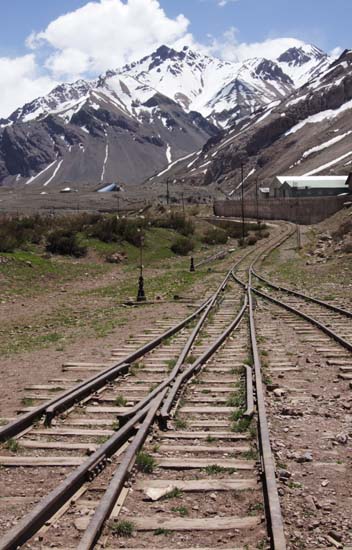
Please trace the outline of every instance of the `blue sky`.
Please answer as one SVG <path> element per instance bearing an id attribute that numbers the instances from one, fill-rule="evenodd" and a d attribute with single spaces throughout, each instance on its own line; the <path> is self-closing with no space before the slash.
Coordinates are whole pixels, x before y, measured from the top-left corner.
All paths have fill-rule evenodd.
<path id="1" fill-rule="evenodd" d="M 314 43 L 325 50 L 331 50 L 337 46 L 350 47 L 350 29 L 348 24 L 341 25 L 342 21 L 352 21 L 352 2 L 348 0 L 311 0 L 238 0 L 221 7 L 216 0 L 161 0 L 160 4 L 171 18 L 183 13 L 191 22 L 190 29 L 198 41 L 206 42 L 208 33 L 219 37 L 229 26 L 234 26 L 239 30 L 239 40 L 247 42 L 258 42 L 270 37 L 290 36 Z M 87 0 L 2 0 L 1 16 L 2 26 L 0 37 L 0 55 L 20 55 L 26 52 L 25 40 L 32 31 L 39 31 L 46 27 L 50 22 L 63 14 L 77 9 L 87 4 Z"/>
<path id="2" fill-rule="evenodd" d="M 89 2 L 85 0 L 1 0 L 0 67 L 0 116 L 8 116 L 13 109 L 38 96 L 45 94 L 59 82 L 93 77 L 110 68 L 117 67 L 150 52 L 163 42 L 178 48 L 186 44 L 198 48 L 203 48 L 204 52 L 233 61 L 256 56 L 276 57 L 294 43 L 291 39 L 297 39 L 312 43 L 329 52 L 350 47 L 349 24 L 340 24 L 352 20 L 352 0 L 233 0 L 96 0 Z"/>

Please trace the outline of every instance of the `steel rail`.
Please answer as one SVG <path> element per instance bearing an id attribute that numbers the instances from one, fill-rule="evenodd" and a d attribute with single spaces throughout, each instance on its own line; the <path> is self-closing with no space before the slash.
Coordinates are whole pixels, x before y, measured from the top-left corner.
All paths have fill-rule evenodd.
<path id="1" fill-rule="evenodd" d="M 129 420 L 105 443 L 79 467 L 62 482 L 59 486 L 40 501 L 32 511 L 19 522 L 5 537 L 0 543 L 0 550 L 12 550 L 23 544 L 37 532 L 42 526 L 47 521 L 65 504 L 90 477 L 100 473 L 106 466 L 108 460 L 133 434 L 135 424 L 145 418 L 160 395 L 164 396 L 167 387 L 159 389 L 157 396 L 152 403 L 148 402 L 141 410 L 136 411 L 133 417 Z M 204 310 L 203 318 L 205 319 L 221 291 L 225 289 L 232 272 L 231 268 L 213 296 L 206 301 L 194 314 L 187 318 L 188 322 Z M 151 344 L 150 343 L 131 355 L 134 357 Z M 181 352 L 182 364 L 189 350 Z M 169 334 L 175 327 L 164 333 Z M 122 363 L 121 367 L 126 367 L 126 363 Z M 187 323 L 183 321 L 178 325 Z M 191 334 L 194 335 L 196 328 Z M 160 340 L 160 336 L 155 340 Z"/>
<path id="2" fill-rule="evenodd" d="M 279 291 L 285 292 L 314 303 L 327 308 L 335 312 L 346 316 L 352 319 L 352 311 L 347 310 L 311 296 L 305 294 L 274 283 L 260 275 L 252 268 L 252 272 L 254 276 L 269 286 Z"/>
<path id="3" fill-rule="evenodd" d="M 135 432 L 135 424 L 144 419 L 148 413 L 150 405 L 138 413 L 127 423 L 121 428 L 105 443 L 100 447 L 80 466 L 73 471 L 60 485 L 41 500 L 30 513 L 23 517 L 17 525 L 4 536 L 0 542 L 0 550 L 13 550 L 22 545 L 34 535 L 78 490 L 84 483 L 91 480 L 97 475 L 106 467 L 108 460 Z"/>
<path id="4" fill-rule="evenodd" d="M 238 325 L 242 319 L 248 305 L 246 296 L 240 311 L 236 317 L 226 329 L 206 351 L 189 367 L 185 371 L 179 375 L 171 389 L 162 407 L 160 415 L 161 424 L 166 427 L 172 405 L 178 392 L 183 384 L 192 376 L 199 371 L 206 362 L 217 350 L 231 333 Z"/>
<path id="5" fill-rule="evenodd" d="M 149 406 L 149 412 L 129 448 L 124 458 L 113 477 L 103 498 L 99 504 L 78 547 L 78 550 L 88 550 L 92 549 L 100 534 L 105 522 L 111 513 L 119 496 L 133 464 L 136 458 L 136 454 L 142 446 L 146 438 L 148 431 L 153 423 L 168 389 L 164 388 Z M 179 376 L 169 392 L 165 404 L 171 407 L 176 398 L 176 394 L 182 383 L 189 379 L 192 375 L 199 371 L 201 367 L 217 350 L 220 346 L 239 324 L 247 308 L 247 296 L 245 296 L 245 302 L 237 316 L 217 339 L 198 360 Z M 163 415 L 164 405 L 161 410 L 160 417 Z"/>
<path id="6" fill-rule="evenodd" d="M 249 268 L 249 278 L 247 291 L 248 295 L 250 335 L 255 375 L 255 381 L 257 402 L 259 435 L 259 440 L 261 452 L 267 513 L 269 519 L 268 524 L 271 536 L 271 548 L 274 550 L 286 550 L 286 545 L 282 515 L 275 474 L 275 462 L 272 454 L 270 442 L 270 437 L 266 412 L 262 376 L 262 368 L 258 350 L 255 325 L 252 296 L 251 277 L 251 272 Z"/>
<path id="7" fill-rule="evenodd" d="M 92 376 L 85 381 L 73 387 L 49 401 L 46 402 L 4 426 L 0 428 L 0 442 L 5 441 L 10 438 L 18 435 L 33 424 L 37 420 L 46 414 L 46 424 L 50 424 L 53 417 L 57 414 L 62 412 L 81 400 L 93 392 L 103 387 L 106 383 L 127 372 L 130 363 L 138 359 L 161 344 L 163 341 L 177 333 L 202 312 L 213 298 L 209 298 L 192 314 L 173 327 L 169 329 L 164 333 L 118 362 L 100 373 Z"/>
<path id="8" fill-rule="evenodd" d="M 94 515 L 79 545 L 77 550 L 89 550 L 93 548 L 100 534 L 105 522 L 111 513 L 127 478 L 130 466 L 134 461 L 136 453 L 141 447 L 152 423 L 163 400 L 164 402 L 159 415 L 159 423 L 163 428 L 167 428 L 167 420 L 178 393 L 183 384 L 189 380 L 194 374 L 198 373 L 201 368 L 238 326 L 243 318 L 248 306 L 248 297 L 246 292 L 244 299 L 244 303 L 236 317 L 225 330 L 207 350 L 196 361 L 177 377 L 165 400 L 164 397 L 167 391 L 167 387 L 159 388 L 159 398 L 155 397 L 150 407 L 149 412 L 150 423 L 145 420 L 126 454 L 126 458 L 117 471 Z M 253 398 L 252 373 L 250 367 L 246 370 L 247 392 L 247 409 L 244 414 L 249 416 L 253 415 L 254 407 Z M 250 251 L 241 258 L 230 271 L 226 277 L 223 284 L 219 286 L 218 294 L 226 285 L 229 277 L 233 275 L 233 270 L 253 251 Z M 182 365 L 184 359 L 180 358 L 178 362 Z M 284 547 L 277 547 L 277 550 L 284 550 Z M 203 317 L 207 315 L 208 311 L 203 314 Z M 211 310 L 211 304 L 207 309 Z"/>
<path id="9" fill-rule="evenodd" d="M 252 369 L 249 365 L 244 365 L 245 367 L 246 379 L 246 410 L 243 414 L 244 418 L 245 417 L 251 418 L 253 416 L 254 412 L 254 407 L 253 384 L 253 376 Z"/>
<path id="10" fill-rule="evenodd" d="M 80 466 L 73 471 L 61 484 L 42 499 L 29 514 L 22 518 L 14 528 L 4 536 L 0 543 L 0 550 L 13 550 L 26 542 L 72 497 L 85 482 L 90 481 L 105 468 L 111 456 L 136 433 L 136 424 L 144 420 L 158 400 L 165 395 L 166 388 L 158 392 L 158 396 L 138 412 L 105 443 L 98 449 Z M 74 388 L 73 391 L 98 379 L 107 374 L 112 370 L 126 365 L 126 359 L 134 360 L 152 349 L 165 338 L 172 333 L 178 332 L 174 327 L 162 335 L 126 358 L 125 361 L 90 379 L 84 384 Z M 177 327 L 184 326 L 203 311 L 212 301 L 212 296 L 199 309 L 185 320 L 178 324 Z M 245 294 L 245 303 L 242 307 L 241 311 L 225 333 L 229 334 L 241 320 L 247 307 L 247 297 Z M 201 368 L 200 360 L 185 371 L 186 376 L 191 376 L 196 367 Z M 234 267 L 229 272 L 217 291 L 219 292 L 225 288 Z M 214 353 L 225 339 L 220 336 L 212 346 Z M 212 354 L 209 350 L 200 358 L 205 362 Z M 250 254 L 246 254 L 235 264 L 236 266 Z M 36 409 L 37 416 L 39 409 L 46 409 L 48 402 L 43 408 Z M 62 396 L 54 400 L 48 403 L 57 402 Z"/>
<path id="11" fill-rule="evenodd" d="M 161 404 L 165 396 L 167 390 L 166 388 L 152 401 L 147 415 L 130 445 L 122 461 L 118 467 L 110 483 L 93 515 L 80 543 L 77 547 L 77 550 L 87 550 L 93 548 L 102 530 L 106 520 L 110 515 L 120 494 L 126 480 L 135 463 L 138 453 L 142 447 L 148 434 L 148 432 L 154 421 Z"/>

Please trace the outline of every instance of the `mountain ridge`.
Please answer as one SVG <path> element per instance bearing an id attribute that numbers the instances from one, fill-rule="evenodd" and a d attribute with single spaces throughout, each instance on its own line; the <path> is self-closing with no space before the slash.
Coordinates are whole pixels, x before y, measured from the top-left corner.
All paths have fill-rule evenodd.
<path id="1" fill-rule="evenodd" d="M 223 132 L 242 125 L 275 103 L 279 104 L 296 90 L 293 78 L 282 69 L 281 64 L 291 65 L 291 76 L 299 67 L 301 75 L 321 74 L 321 70 L 328 62 L 328 56 L 313 46 L 305 45 L 296 50 L 290 49 L 280 62 L 257 57 L 240 63 L 232 63 L 214 58 L 186 47 L 179 51 L 162 45 L 152 54 L 119 69 L 109 71 L 92 81 L 79 80 L 71 84 L 60 84 L 46 96 L 38 98 L 14 111 L 7 120 L 0 120 L 0 183 L 48 183 L 122 180 L 128 183 L 140 183 L 165 169 L 167 165 L 202 148 L 209 139 L 217 139 Z"/>

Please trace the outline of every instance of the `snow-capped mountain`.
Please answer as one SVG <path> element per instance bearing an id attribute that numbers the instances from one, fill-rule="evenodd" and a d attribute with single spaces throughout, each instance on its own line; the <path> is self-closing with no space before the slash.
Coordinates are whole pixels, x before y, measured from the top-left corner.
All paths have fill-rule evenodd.
<path id="1" fill-rule="evenodd" d="M 229 130 L 209 140 L 202 150 L 177 166 L 165 172 L 165 176 L 180 180 L 188 179 L 199 185 L 220 186 L 227 195 L 234 196 L 241 186 L 241 164 L 245 164 L 245 192 L 254 193 L 256 180 L 264 187 L 271 184 L 273 176 L 280 174 L 291 175 L 331 175 L 348 174 L 352 168 L 352 50 L 345 50 L 341 56 L 317 75 L 312 70 L 312 78 L 280 103 L 274 102 L 240 127 L 234 124 Z"/>
<path id="2" fill-rule="evenodd" d="M 21 181 L 26 178 L 25 183 L 47 185 L 57 182 L 74 183 L 100 183 L 118 180 L 128 183 L 139 183 L 152 174 L 160 171 L 171 162 L 198 149 L 212 136 L 219 131 L 198 113 L 186 113 L 179 104 L 128 75 L 124 77 L 112 75 L 100 79 L 95 85 L 84 87 L 84 94 L 75 95 L 80 83 L 65 87 L 65 93 L 59 98 L 58 88 L 45 98 L 41 98 L 17 111 L 0 129 L 0 179 L 8 183 Z"/>
<path id="3" fill-rule="evenodd" d="M 325 71 L 333 60 L 331 57 L 315 46 L 306 44 L 303 44 L 302 46 L 289 49 L 277 58 L 277 62 L 285 74 L 289 76 L 296 88 L 302 86 L 312 78 L 320 74 Z"/>
<path id="4" fill-rule="evenodd" d="M 26 182 L 46 185 L 58 182 L 102 182 L 116 180 L 138 183 L 164 170 L 169 165 L 203 147 L 209 138 L 216 139 L 220 132 L 235 125 L 247 124 L 260 113 L 266 113 L 268 108 L 272 109 L 288 97 L 294 97 L 297 82 L 306 82 L 313 76 L 318 78 L 330 60 L 326 55 L 315 47 L 303 45 L 299 48 L 292 48 L 275 60 L 256 58 L 240 63 L 225 62 L 192 50 L 186 47 L 179 51 L 163 46 L 139 61 L 119 69 L 109 71 L 94 81 L 81 80 L 74 83 L 58 85 L 49 95 L 37 99 L 16 110 L 7 120 L 0 120 L 0 183 Z"/>
<path id="5" fill-rule="evenodd" d="M 332 60 L 317 47 L 303 44 L 299 47 L 291 48 L 277 59 L 256 58 L 237 63 L 226 62 L 194 51 L 185 46 L 180 52 L 163 45 L 155 52 L 139 61 L 116 70 L 116 74 L 132 76 L 180 103 L 186 111 L 196 110 L 221 128 L 227 127 L 234 122 L 238 122 L 251 115 L 259 108 L 269 104 L 273 101 L 283 99 L 297 87 L 302 85 L 310 79 L 313 73 L 317 74 L 326 68 Z"/>

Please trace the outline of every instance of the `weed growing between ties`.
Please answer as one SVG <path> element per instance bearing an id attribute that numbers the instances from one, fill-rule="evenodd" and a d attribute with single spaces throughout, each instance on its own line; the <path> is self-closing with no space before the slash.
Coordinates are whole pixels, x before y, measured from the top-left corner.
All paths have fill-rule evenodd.
<path id="1" fill-rule="evenodd" d="M 176 507 L 170 508 L 172 509 L 170 510 L 178 514 L 182 517 L 186 517 L 189 516 L 189 512 L 187 508 L 184 506 L 180 506 Z"/>
<path id="2" fill-rule="evenodd" d="M 136 463 L 136 465 L 139 471 L 146 473 L 153 473 L 154 469 L 157 467 L 157 463 L 155 459 L 150 455 L 149 454 L 142 451 L 137 454 Z"/>
<path id="3" fill-rule="evenodd" d="M 183 419 L 179 418 L 176 418 L 174 421 L 175 426 L 176 430 L 182 430 L 187 428 L 187 421 Z"/>
<path id="4" fill-rule="evenodd" d="M 7 440 L 5 444 L 5 448 L 9 450 L 10 452 L 17 453 L 19 450 L 19 444 L 17 440 L 12 438 L 11 438 Z"/>
<path id="5" fill-rule="evenodd" d="M 124 407 L 122 406 L 126 406 L 127 402 L 124 396 L 120 395 L 116 397 L 115 401 L 115 405 L 119 407 L 119 406 Z"/>
<path id="6" fill-rule="evenodd" d="M 155 530 L 154 533 L 155 536 L 159 536 L 163 535 L 166 536 L 171 534 L 171 531 L 163 528 L 159 528 Z"/>
<path id="7" fill-rule="evenodd" d="M 183 491 L 176 487 L 173 489 L 167 494 L 162 497 L 162 500 L 172 499 L 177 498 L 181 498 L 183 495 Z"/>
<path id="8" fill-rule="evenodd" d="M 111 528 L 113 533 L 114 534 L 123 537 L 132 537 L 134 533 L 135 529 L 135 527 L 133 523 L 124 519 L 113 524 Z"/>

